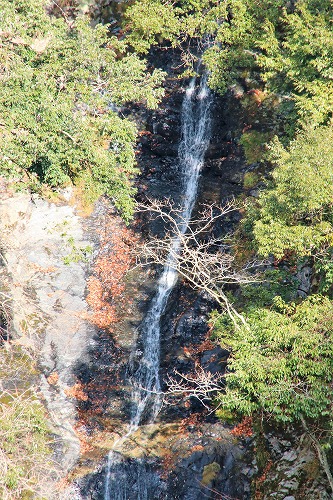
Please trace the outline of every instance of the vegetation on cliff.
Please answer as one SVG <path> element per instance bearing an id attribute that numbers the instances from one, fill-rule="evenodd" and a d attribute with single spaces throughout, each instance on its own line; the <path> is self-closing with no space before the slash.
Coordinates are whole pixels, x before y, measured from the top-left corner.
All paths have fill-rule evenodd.
<path id="1" fill-rule="evenodd" d="M 51 449 L 50 445 L 53 441 L 50 428 L 47 420 L 45 408 L 37 398 L 37 390 L 32 382 L 36 382 L 37 372 L 34 362 L 18 348 L 14 347 L 8 352 L 2 347 L 0 359 L 1 386 L 0 397 L 0 468 L 1 472 L 0 485 L 0 493 L 2 499 L 25 498 L 34 498 L 38 495 L 42 496 L 49 494 L 47 482 L 57 477 L 57 468 L 51 456 Z"/>
<path id="2" fill-rule="evenodd" d="M 235 246 L 247 240 L 249 256 L 270 257 L 276 271 L 267 273 L 264 284 L 245 289 L 232 299 L 246 320 L 246 325 L 232 326 L 227 317 L 214 315 L 215 333 L 231 351 L 226 378 L 226 391 L 219 396 L 222 417 L 228 410 L 245 415 L 259 415 L 273 422 L 298 424 L 309 432 L 328 450 L 332 444 L 332 372 L 333 366 L 332 309 L 333 269 L 332 258 L 332 183 L 333 179 L 332 102 L 333 33 L 331 24 L 333 11 L 331 2 L 327 0 L 270 1 L 228 0 L 224 2 L 202 1 L 180 1 L 172 4 L 162 0 L 145 0 L 133 4 L 127 11 L 127 29 L 131 30 L 128 39 L 137 50 L 145 53 L 153 43 L 177 46 L 182 50 L 184 63 L 191 66 L 195 57 L 193 38 L 210 40 L 201 47 L 204 62 L 210 71 L 210 85 L 222 94 L 231 87 L 246 110 L 248 118 L 241 141 L 252 170 L 260 166 L 261 187 L 259 196 L 249 197 L 240 231 L 236 237 Z M 298 294 L 299 272 L 306 263 L 311 269 L 312 277 L 309 288 Z M 319 456 L 330 483 L 333 478 L 320 451 Z"/>
<path id="3" fill-rule="evenodd" d="M 131 121 L 124 118 L 117 112 L 117 107 L 129 101 L 145 102 L 149 107 L 155 107 L 163 92 L 160 85 L 164 74 L 160 70 L 148 71 L 145 62 L 128 51 L 126 43 L 109 36 L 107 26 L 91 27 L 88 20 L 83 17 L 70 21 L 65 17 L 55 18 L 48 15 L 42 0 L 16 1 L 2 1 L 0 16 L 1 95 L 0 110 L 1 118 L 0 145 L 1 149 L 0 172 L 28 184 L 35 189 L 42 183 L 54 188 L 73 182 L 81 185 L 87 197 L 92 200 L 101 194 L 108 193 L 127 220 L 131 217 L 133 209 L 133 177 L 136 173 L 134 147 L 136 136 L 136 127 Z"/>
<path id="4" fill-rule="evenodd" d="M 333 153 L 332 113 L 333 97 L 333 59 L 332 2 L 328 0 L 228 0 L 221 2 L 206 0 L 139 0 L 130 3 L 124 15 L 123 29 L 118 37 L 111 35 L 107 26 L 91 26 L 87 19 L 79 16 L 74 20 L 62 15 L 58 18 L 48 15 L 42 0 L 3 0 L 0 14 L 0 95 L 0 172 L 33 189 L 46 185 L 53 189 L 71 183 L 81 186 L 89 200 L 107 192 L 128 222 L 133 212 L 136 126 L 121 115 L 121 107 L 129 102 L 140 102 L 153 109 L 162 95 L 163 71 L 149 68 L 142 58 L 152 46 L 175 47 L 181 52 L 185 69 L 192 71 L 199 47 L 210 74 L 210 86 L 222 94 L 231 88 L 246 110 L 249 117 L 241 139 L 247 159 L 262 180 L 258 196 L 249 197 L 241 226 L 235 238 L 235 246 L 246 243 L 249 256 L 269 257 L 271 263 L 263 284 L 242 288 L 231 300 L 246 322 L 235 326 L 223 313 L 214 314 L 215 334 L 231 351 L 226 378 L 226 391 L 217 398 L 224 408 L 245 416 L 254 415 L 281 424 L 300 425 L 314 436 L 315 443 L 329 451 L 332 445 L 333 301 L 333 213 L 332 209 Z M 298 273 L 306 262 L 313 273 L 309 289 L 302 293 L 297 293 Z"/>

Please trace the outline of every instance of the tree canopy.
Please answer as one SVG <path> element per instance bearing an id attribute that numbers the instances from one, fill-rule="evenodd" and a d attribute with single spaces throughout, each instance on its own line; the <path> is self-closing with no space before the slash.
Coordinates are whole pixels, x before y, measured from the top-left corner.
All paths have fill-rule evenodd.
<path id="1" fill-rule="evenodd" d="M 127 50 L 127 44 L 109 36 L 107 26 L 98 25 L 93 29 L 86 18 L 80 17 L 72 22 L 47 16 L 42 0 L 13 1 L 2 2 L 0 17 L 1 95 L 0 106 L 1 122 L 0 127 L 1 171 L 22 179 L 28 176 L 31 182 L 45 183 L 54 188 L 70 182 L 81 183 L 88 197 L 94 198 L 105 192 L 112 197 L 126 219 L 130 218 L 133 208 L 133 189 L 131 181 L 135 172 L 134 144 L 136 137 L 136 127 L 132 122 L 121 117 L 116 108 L 130 101 L 142 102 L 154 108 L 162 94 L 160 84 L 164 75 L 160 70 L 148 71 L 145 62 Z"/>
<path id="2" fill-rule="evenodd" d="M 329 416 L 333 402 L 331 389 L 333 362 L 333 304 L 328 298 L 313 295 L 298 305 L 289 306 L 279 297 L 271 310 L 261 307 L 253 309 L 248 316 L 248 328 L 243 327 L 230 335 L 222 335 L 222 342 L 232 350 L 227 377 L 227 392 L 218 396 L 223 408 L 250 415 L 254 412 L 263 411 L 269 416 L 280 422 L 291 422 L 299 420 L 303 417 L 307 419 L 316 419 Z"/>
<path id="3" fill-rule="evenodd" d="M 254 224 L 254 236 L 258 244 L 258 250 L 260 254 L 266 256 L 273 254 L 278 258 L 282 258 L 286 251 L 295 251 L 299 256 L 308 255 L 321 248 L 324 244 L 329 245 L 332 240 L 332 232 L 333 166 L 333 128 L 324 126 L 299 133 L 286 150 L 277 139 L 270 145 L 270 158 L 275 167 L 272 173 L 272 181 L 267 189 L 260 195 L 259 202 L 258 218 Z"/>

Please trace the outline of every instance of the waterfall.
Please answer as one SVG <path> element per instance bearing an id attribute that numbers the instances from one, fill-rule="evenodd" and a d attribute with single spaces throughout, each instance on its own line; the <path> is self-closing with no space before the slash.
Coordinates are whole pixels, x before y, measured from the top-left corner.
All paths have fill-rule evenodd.
<path id="1" fill-rule="evenodd" d="M 143 324 L 143 353 L 139 367 L 133 378 L 133 400 L 135 404 L 135 411 L 130 424 L 136 429 L 145 413 L 150 412 L 150 419 L 154 420 L 160 408 L 161 402 L 159 394 L 161 390 L 159 377 L 160 359 L 160 322 L 166 306 L 169 296 L 177 281 L 177 274 L 174 261 L 180 250 L 180 238 L 173 238 L 168 258 L 158 284 L 158 289 Z M 180 229 L 181 234 L 185 234 L 196 198 L 199 175 L 204 159 L 204 155 L 209 142 L 210 128 L 210 115 L 209 111 L 211 100 L 211 96 L 207 84 L 207 77 L 202 77 L 199 87 L 196 87 L 196 78 L 192 79 L 186 91 L 182 108 L 182 138 L 179 146 L 178 157 L 183 180 L 183 205 L 179 219 Z"/>
<path id="2" fill-rule="evenodd" d="M 177 273 L 175 269 L 175 260 L 181 249 L 180 239 L 175 237 L 172 241 L 168 257 L 161 276 L 158 282 L 158 289 L 142 325 L 142 354 L 139 367 L 132 377 L 132 399 L 134 408 L 128 432 L 120 441 L 127 439 L 138 427 L 144 418 L 152 421 L 156 418 L 161 406 L 161 387 L 159 375 L 160 365 L 160 324 L 169 296 L 177 281 Z M 181 234 L 185 235 L 196 198 L 200 171 L 202 167 L 205 153 L 209 143 L 210 133 L 210 107 L 212 99 L 207 83 L 207 77 L 203 76 L 198 85 L 196 76 L 191 80 L 185 94 L 182 107 L 181 120 L 181 127 L 182 135 L 178 153 L 178 157 L 183 183 L 183 191 L 182 206 L 179 219 L 179 229 Z M 117 492 L 111 487 L 110 480 L 114 466 L 119 470 L 119 457 L 111 450 L 108 458 L 107 473 L 105 487 L 105 500 L 121 500 L 127 496 L 118 492 L 120 477 L 117 486 Z M 138 500 L 144 500 L 145 495 L 142 491 Z"/>

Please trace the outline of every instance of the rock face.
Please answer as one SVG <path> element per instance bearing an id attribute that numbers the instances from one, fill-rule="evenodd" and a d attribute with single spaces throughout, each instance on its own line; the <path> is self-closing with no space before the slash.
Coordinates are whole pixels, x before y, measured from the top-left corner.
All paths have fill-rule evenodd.
<path id="1" fill-rule="evenodd" d="M 214 498 L 214 489 L 233 498 L 250 499 L 250 478 L 253 471 L 246 461 L 246 448 L 236 445 L 228 429 L 212 417 L 203 413 L 201 405 L 194 401 L 183 400 L 179 405 L 162 408 L 154 426 L 143 426 L 124 441 L 119 437 L 126 434 L 129 410 L 125 403 L 131 394 L 126 386 L 126 374 L 122 362 L 123 354 L 119 354 L 118 378 L 122 379 L 123 387 L 117 386 L 112 394 L 106 381 L 102 383 L 109 401 L 103 410 L 108 419 L 96 417 L 100 430 L 99 437 L 97 432 L 91 444 L 106 456 L 108 449 L 114 448 L 110 478 L 111 498 L 123 498 L 125 489 L 119 490 L 119 481 L 126 490 L 126 497 L 133 500 L 138 498 L 189 499 Z M 150 115 L 135 107 L 127 112 L 137 117 L 141 131 L 138 147 L 138 160 L 142 173 L 138 181 L 138 198 L 144 202 L 147 196 L 159 199 L 171 198 L 177 204 L 181 196 L 180 167 L 177 156 L 178 145 L 180 140 L 180 111 L 186 85 L 182 86 L 171 67 L 174 63 L 168 53 L 157 62 L 172 75 L 166 85 L 167 96 L 161 107 Z M 161 367 L 161 378 L 177 369 L 184 373 L 190 372 L 198 361 L 212 371 L 220 370 L 225 362 L 227 352 L 209 343 L 205 344 L 207 337 L 207 313 L 213 305 L 210 301 L 179 283 L 171 297 L 162 320 Z M 216 109 L 213 136 L 200 186 L 199 203 L 209 201 L 220 202 L 241 191 L 242 184 L 242 163 L 236 137 L 230 130 L 230 121 L 235 119 L 224 100 Z M 96 452 L 86 452 L 75 474 L 82 475 L 82 471 L 96 470 L 75 481 L 83 499 L 103 499 L 105 495 L 105 480 L 108 475 L 106 457 L 96 469 Z M 95 378 L 101 380 L 103 370 L 106 377 L 112 363 L 100 342 L 91 348 L 89 359 L 81 369 L 81 380 Z M 131 327 L 133 340 L 139 326 L 138 317 L 142 317 L 154 292 L 154 284 L 147 275 L 136 282 L 136 299 L 141 303 L 126 320 L 127 329 Z M 115 333 L 117 347 L 130 358 L 132 346 L 119 323 Z M 140 230 L 144 236 L 163 233 L 160 226 L 148 219 L 140 222 Z M 89 408 L 83 401 L 81 409 Z M 95 365 L 98 354 L 100 367 Z"/>
<path id="2" fill-rule="evenodd" d="M 128 442 L 116 447 L 112 457 L 112 469 L 109 488 L 110 498 L 121 499 L 126 491 L 127 500 L 147 499 L 164 500 L 200 500 L 204 498 L 214 498 L 214 492 L 233 498 L 250 499 L 250 468 L 244 465 L 244 450 L 234 443 L 230 432 L 221 423 L 209 424 L 201 423 L 200 428 L 183 423 L 183 428 L 176 424 L 153 424 L 142 427 L 129 438 Z M 106 470 L 101 468 L 99 472 L 87 476 L 78 482 L 83 499 L 103 500 L 105 496 L 105 478 Z"/>
<path id="3" fill-rule="evenodd" d="M 298 271 L 296 276 L 298 280 L 299 284 L 298 287 L 297 294 L 299 297 L 306 298 L 310 291 L 311 283 L 312 268 L 308 265 L 303 265 Z"/>
<path id="4" fill-rule="evenodd" d="M 311 500 L 329 500 L 331 496 L 329 489 L 327 480 L 319 463 L 317 455 L 308 436 L 294 429 L 292 433 L 286 432 L 282 435 L 279 431 L 272 430 L 265 433 L 264 437 L 266 458 L 266 464 L 264 468 L 257 478 L 256 484 L 257 488 L 257 495 L 264 500 L 272 498 L 279 500 L 301 500 L 304 498 Z M 259 448 L 263 447 L 261 442 Z"/>
<path id="5" fill-rule="evenodd" d="M 167 72 L 170 76 L 166 83 L 166 97 L 158 109 L 149 115 L 145 115 L 140 125 L 143 129 L 140 136 L 138 155 L 139 164 L 142 172 L 139 188 L 139 197 L 145 199 L 146 195 L 160 199 L 169 198 L 176 201 L 180 193 L 179 174 L 180 167 L 177 160 L 178 147 L 181 136 L 181 126 L 180 113 L 187 81 L 178 80 L 177 75 L 176 64 L 169 52 L 153 54 L 152 62 L 157 65 Z M 198 197 L 198 202 L 219 204 L 242 192 L 243 176 L 247 169 L 239 142 L 243 120 L 243 112 L 238 101 L 233 95 L 229 93 L 225 98 L 215 95 L 212 114 L 212 131 L 210 144 L 206 153 L 205 164 L 201 174 Z M 176 59 L 178 54 L 172 54 Z"/>
<path id="6" fill-rule="evenodd" d="M 71 391 L 77 381 L 73 374 L 73 366 L 77 360 L 84 357 L 87 345 L 92 334 L 91 327 L 83 318 L 83 314 L 88 309 L 85 301 L 86 275 L 89 257 L 93 250 L 93 242 L 85 239 L 82 222 L 65 200 L 61 203 L 55 204 L 30 195 L 14 193 L 3 183 L 0 206 L 0 226 L 2 253 L 10 283 L 10 293 L 13 304 L 13 342 L 24 347 L 39 357 L 42 374 L 41 379 L 41 389 L 54 424 L 56 433 L 60 438 L 57 457 L 63 469 L 68 470 L 76 463 L 80 453 L 80 443 L 74 431 L 75 417 L 75 400 L 71 397 Z"/>
<path id="7" fill-rule="evenodd" d="M 214 487 L 222 494 L 244 499 L 250 498 L 250 485 L 251 467 L 245 467 L 245 450 L 233 443 L 233 439 L 228 430 L 211 416 L 207 419 L 198 403 L 185 400 L 175 407 L 164 407 L 158 417 L 151 435 L 147 425 L 142 427 L 114 449 L 111 472 L 107 471 L 106 466 L 78 481 L 82 497 L 88 499 L 103 499 L 105 494 L 105 478 L 110 474 L 110 498 L 124 498 L 124 489 L 119 489 L 119 477 L 123 486 L 127 484 L 126 497 L 133 500 L 137 498 L 189 499 L 214 498 Z M 139 199 L 144 202 L 147 196 L 162 200 L 168 198 L 177 203 L 181 197 L 180 170 L 177 154 L 180 137 L 180 111 L 186 84 L 180 87 L 178 79 L 170 78 L 166 85 L 167 98 L 159 109 L 150 116 L 142 115 L 140 141 L 138 147 L 138 158 L 142 173 L 139 183 Z M 212 306 L 211 302 L 179 283 L 173 292 L 161 322 L 162 341 L 161 346 L 161 379 L 176 369 L 184 373 L 190 372 L 199 360 L 212 371 L 221 370 L 227 353 L 211 344 L 202 345 L 207 339 L 207 313 Z M 207 200 L 218 203 L 241 191 L 242 183 L 242 163 L 237 142 L 230 131 L 230 114 L 225 101 L 214 114 L 215 118 L 213 137 L 208 153 L 208 158 L 202 176 L 198 205 Z M 161 234 L 161 227 L 149 219 L 142 222 L 141 228 L 144 235 L 151 233 Z M 170 72 L 170 61 L 167 54 L 164 60 L 159 60 L 159 65 Z M 161 438 L 172 425 L 174 430 L 166 445 Z M 121 430 L 118 422 L 118 433 L 125 435 L 126 429 Z M 138 116 L 140 110 L 135 108 L 130 111 Z M 191 434 L 185 438 L 181 422 L 185 424 L 185 434 Z M 143 439 L 144 432 L 150 435 L 148 441 Z M 189 421 L 195 412 L 194 422 Z M 182 446 L 186 450 L 181 454 Z M 149 290 L 150 297 L 154 290 Z M 119 451 L 124 458 L 118 456 Z"/>
<path id="8" fill-rule="evenodd" d="M 166 82 L 166 96 L 158 110 L 142 119 L 141 126 L 142 130 L 138 147 L 138 160 L 142 173 L 139 179 L 138 194 L 139 200 L 145 202 L 147 197 L 160 200 L 171 199 L 176 205 L 181 198 L 182 188 L 180 181 L 180 166 L 177 156 L 178 146 L 181 139 L 181 109 L 185 91 L 188 81 L 178 80 L 175 59 L 178 55 L 167 52 L 152 54 L 152 65 L 158 65 L 171 76 Z M 221 204 L 242 192 L 243 176 L 246 168 L 239 143 L 242 121 L 242 111 L 236 98 L 231 94 L 224 98 L 215 95 L 212 107 L 212 134 L 199 182 L 198 197 L 193 213 L 194 218 L 205 204 Z M 161 325 L 162 378 L 176 369 L 182 372 L 191 371 L 198 360 L 213 369 L 220 370 L 228 353 L 224 352 L 212 353 L 215 358 L 215 369 L 205 355 L 205 348 L 201 346 L 207 339 L 207 317 L 214 304 L 208 297 L 199 296 L 179 281 L 169 300 Z M 160 225 L 149 219 L 143 222 L 142 229 L 144 235 L 155 234 L 160 235 L 162 231 Z M 235 212 L 230 214 L 229 221 L 222 227 L 215 227 L 216 232 L 223 235 L 239 220 L 239 214 Z M 201 351 L 202 359 L 197 359 L 188 352 Z M 177 410 L 167 409 L 166 414 L 170 415 Z M 206 351 L 215 347 L 207 346 Z"/>

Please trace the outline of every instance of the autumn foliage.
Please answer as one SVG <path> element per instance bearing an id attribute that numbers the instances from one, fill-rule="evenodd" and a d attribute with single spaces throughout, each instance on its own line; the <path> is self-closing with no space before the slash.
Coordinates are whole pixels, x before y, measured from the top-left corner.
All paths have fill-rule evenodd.
<path id="1" fill-rule="evenodd" d="M 252 425 L 253 427 L 253 421 L 252 417 L 244 417 L 242 421 L 231 430 L 231 434 L 236 437 L 240 437 L 242 438 L 247 437 L 251 437 L 253 434 L 253 430 Z"/>
<path id="2" fill-rule="evenodd" d="M 255 481 L 255 485 L 256 487 L 254 496 L 255 500 L 262 500 L 264 496 L 264 494 L 261 490 L 263 485 L 264 484 L 271 469 L 273 465 L 273 461 L 269 461 L 266 465 L 260 477 Z"/>
<path id="3" fill-rule="evenodd" d="M 81 383 L 77 382 L 72 386 L 65 389 L 64 390 L 65 393 L 68 397 L 73 398 L 79 401 L 87 401 L 88 397 L 84 391 L 84 389 Z"/>
<path id="4" fill-rule="evenodd" d="M 121 304 L 125 287 L 124 277 L 129 269 L 132 259 L 132 247 L 136 240 L 131 230 L 124 226 L 124 224 L 114 217 L 108 216 L 103 229 L 100 233 L 100 245 L 99 254 L 96 258 L 92 275 L 88 280 L 88 290 L 87 301 L 92 311 L 89 317 L 90 321 L 100 328 L 112 331 L 112 325 L 119 320 L 116 310 L 116 304 Z"/>

